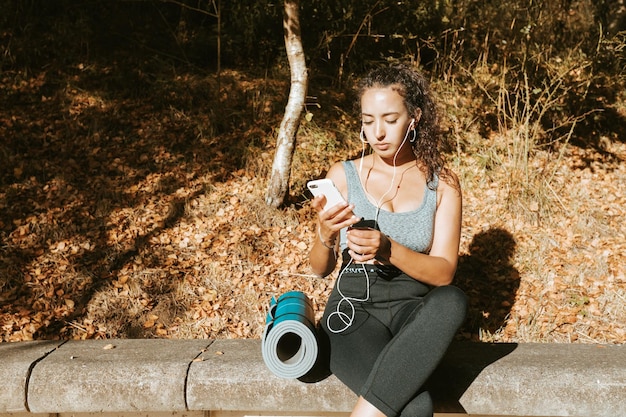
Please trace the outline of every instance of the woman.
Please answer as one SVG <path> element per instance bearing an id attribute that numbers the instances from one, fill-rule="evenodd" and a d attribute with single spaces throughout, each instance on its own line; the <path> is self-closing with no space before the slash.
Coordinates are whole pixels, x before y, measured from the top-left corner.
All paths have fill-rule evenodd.
<path id="1" fill-rule="evenodd" d="M 405 65 L 375 69 L 360 82 L 361 140 L 372 148 L 371 153 L 358 159 L 334 164 L 327 174 L 347 201 L 324 210 L 325 196 L 318 196 L 311 201 L 318 214 L 318 236 L 310 254 L 310 265 L 317 275 L 326 276 L 335 270 L 339 251 L 343 262 L 321 322 L 322 330 L 330 337 L 330 370 L 359 396 L 351 416 L 433 416 L 431 396 L 424 389 L 424 384 L 441 359 L 465 317 L 467 306 L 466 296 L 451 284 L 457 265 L 460 237 L 462 202 L 459 182 L 454 173 L 444 167 L 435 105 L 429 92 L 427 80 Z M 359 223 L 363 218 L 368 224 Z"/>

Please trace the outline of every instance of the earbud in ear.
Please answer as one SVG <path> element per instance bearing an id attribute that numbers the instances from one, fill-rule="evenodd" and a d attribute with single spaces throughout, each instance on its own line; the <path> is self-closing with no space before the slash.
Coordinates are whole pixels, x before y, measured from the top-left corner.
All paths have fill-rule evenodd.
<path id="1" fill-rule="evenodd" d="M 410 130 L 411 134 L 412 132 L 412 137 L 408 140 L 412 143 L 416 143 L 415 142 L 417 138 L 417 133 L 415 124 L 416 122 L 415 118 L 412 119 L 407 131 L 407 136 Z"/>

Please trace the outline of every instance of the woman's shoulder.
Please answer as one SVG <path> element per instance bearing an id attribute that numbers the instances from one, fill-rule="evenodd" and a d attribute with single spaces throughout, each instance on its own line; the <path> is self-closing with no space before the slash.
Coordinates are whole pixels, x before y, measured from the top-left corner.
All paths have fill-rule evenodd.
<path id="1" fill-rule="evenodd" d="M 444 184 L 453 188 L 460 188 L 460 183 L 459 179 L 457 175 L 454 171 L 447 167 L 443 167 L 439 172 L 438 175 L 440 182 L 443 182 Z"/>
<path id="2" fill-rule="evenodd" d="M 341 191 L 345 191 L 347 182 L 346 181 L 345 169 L 344 165 L 344 161 L 340 161 L 332 164 L 327 173 L 325 177 L 331 179 L 337 188 Z"/>
<path id="3" fill-rule="evenodd" d="M 357 164 L 360 164 L 359 159 L 354 160 L 346 160 L 333 163 L 326 174 L 326 178 L 330 178 L 341 191 L 347 191 L 348 181 L 354 181 L 358 180 Z"/>
<path id="4" fill-rule="evenodd" d="M 461 196 L 461 189 L 460 182 L 458 177 L 454 171 L 446 167 L 443 167 L 438 174 L 438 193 L 440 197 L 444 194 L 453 193 L 459 197 Z"/>
<path id="5" fill-rule="evenodd" d="M 337 175 L 342 175 L 346 172 L 344 167 L 345 161 L 337 161 L 339 162 L 334 162 L 330 167 L 327 173 L 326 177 L 329 178 L 333 177 Z"/>

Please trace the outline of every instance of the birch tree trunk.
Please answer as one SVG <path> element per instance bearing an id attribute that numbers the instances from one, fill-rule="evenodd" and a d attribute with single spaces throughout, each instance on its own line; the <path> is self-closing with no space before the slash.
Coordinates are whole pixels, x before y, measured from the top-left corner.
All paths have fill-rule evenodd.
<path id="1" fill-rule="evenodd" d="M 276 150 L 273 162 L 271 175 L 266 194 L 266 203 L 273 207 L 278 207 L 283 203 L 288 191 L 291 165 L 295 148 L 296 136 L 300 123 L 300 118 L 304 107 L 307 90 L 308 74 L 301 39 L 299 16 L 299 0 L 284 0 L 284 17 L 283 21 L 285 45 L 290 68 L 291 80 L 290 93 L 278 134 Z"/>

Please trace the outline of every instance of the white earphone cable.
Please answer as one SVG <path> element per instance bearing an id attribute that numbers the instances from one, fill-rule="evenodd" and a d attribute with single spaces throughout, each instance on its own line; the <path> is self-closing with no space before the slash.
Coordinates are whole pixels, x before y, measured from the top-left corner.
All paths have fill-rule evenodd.
<path id="1" fill-rule="evenodd" d="M 363 269 L 366 280 L 366 293 L 364 298 L 356 298 L 347 296 L 341 291 L 340 284 L 344 273 L 349 266 L 353 264 L 353 259 L 351 258 L 343 269 L 339 273 L 336 284 L 336 288 L 341 298 L 337 304 L 336 309 L 328 315 L 326 324 L 329 331 L 333 333 L 340 333 L 348 329 L 353 323 L 356 312 L 353 302 L 365 302 L 369 300 L 370 292 L 370 280 L 365 262 L 360 264 Z M 377 202 L 375 216 L 375 224 L 378 224 L 378 217 L 380 212 L 382 200 L 392 189 L 395 181 L 396 173 L 396 160 L 399 153 L 407 140 L 410 128 L 407 131 L 401 144 L 395 154 L 393 160 L 393 172 L 390 186 Z M 336 329 L 331 326 L 331 318 L 336 315 L 342 321 L 343 327 Z M 362 175 L 362 167 L 365 150 L 365 144 L 363 147 L 359 169 L 359 175 Z M 349 313 L 341 311 L 341 305 L 347 303 L 350 308 Z M 362 186 L 365 193 L 372 200 L 376 201 L 367 191 L 366 187 Z"/>

